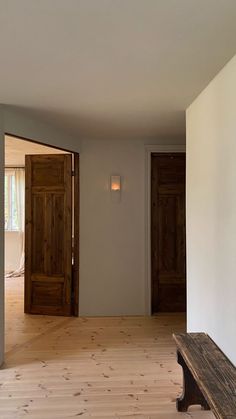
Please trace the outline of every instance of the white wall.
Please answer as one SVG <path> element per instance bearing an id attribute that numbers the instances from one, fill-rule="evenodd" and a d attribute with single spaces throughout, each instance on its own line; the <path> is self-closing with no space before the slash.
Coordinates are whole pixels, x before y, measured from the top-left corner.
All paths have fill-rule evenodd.
<path id="1" fill-rule="evenodd" d="M 23 138 L 36 140 L 52 146 L 65 147 L 71 148 L 72 151 L 79 151 L 80 147 L 80 143 L 79 138 L 52 125 L 47 123 L 25 111 L 19 110 L 17 107 L 2 105 L 4 120 L 4 132 L 6 133 L 15 135 Z"/>
<path id="2" fill-rule="evenodd" d="M 5 265 L 4 267 L 6 272 L 14 271 L 19 268 L 20 260 L 21 259 L 22 241 L 20 233 L 17 231 L 5 231 Z"/>
<path id="3" fill-rule="evenodd" d="M 218 75 L 187 110 L 187 255 L 188 277 L 188 331 L 206 331 L 230 358 L 236 365 L 236 56 Z"/>
<path id="4" fill-rule="evenodd" d="M 104 315 L 145 314 L 144 283 L 144 150 L 144 143 L 139 141 L 103 141 L 85 141 L 81 153 L 81 212 L 80 237 L 81 241 L 80 268 L 80 314 L 85 315 Z M 120 201 L 114 198 L 109 189 L 109 182 L 111 174 L 117 174 L 121 175 L 122 188 L 120 197 Z"/>

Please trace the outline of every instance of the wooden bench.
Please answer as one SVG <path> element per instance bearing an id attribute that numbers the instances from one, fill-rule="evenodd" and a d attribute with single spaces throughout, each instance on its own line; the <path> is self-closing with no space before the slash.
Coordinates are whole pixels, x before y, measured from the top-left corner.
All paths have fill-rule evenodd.
<path id="1" fill-rule="evenodd" d="M 211 410 L 218 419 L 236 419 L 236 369 L 234 366 L 208 335 L 204 333 L 186 333 L 182 334 L 173 335 L 175 341 L 177 346 L 177 357 L 178 363 L 182 366 L 183 370 L 184 383 L 183 388 L 183 393 L 181 397 L 177 399 L 177 410 L 182 412 L 186 411 L 190 405 L 201 405 L 204 410 Z"/>

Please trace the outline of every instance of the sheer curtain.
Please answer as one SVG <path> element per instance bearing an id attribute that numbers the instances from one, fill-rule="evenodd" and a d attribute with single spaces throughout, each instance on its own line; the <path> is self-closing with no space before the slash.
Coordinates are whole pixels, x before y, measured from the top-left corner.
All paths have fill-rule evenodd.
<path id="1" fill-rule="evenodd" d="M 19 238 L 21 250 L 20 253 L 21 255 L 19 261 L 19 265 L 16 270 L 12 272 L 7 275 L 8 277 L 19 276 L 24 275 L 24 262 L 25 256 L 24 247 L 24 240 L 25 218 L 25 168 L 14 168 L 15 180 L 15 199 L 16 205 L 17 221 L 19 232 Z"/>

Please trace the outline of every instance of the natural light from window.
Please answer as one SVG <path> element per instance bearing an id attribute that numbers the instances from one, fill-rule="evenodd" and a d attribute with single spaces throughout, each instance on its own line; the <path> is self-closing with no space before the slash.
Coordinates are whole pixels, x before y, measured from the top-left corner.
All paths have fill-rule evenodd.
<path id="1" fill-rule="evenodd" d="M 16 196 L 16 184 L 15 173 L 12 171 L 6 171 L 5 176 L 5 230 L 12 231 L 18 231 L 19 229 L 19 225 L 17 213 Z"/>

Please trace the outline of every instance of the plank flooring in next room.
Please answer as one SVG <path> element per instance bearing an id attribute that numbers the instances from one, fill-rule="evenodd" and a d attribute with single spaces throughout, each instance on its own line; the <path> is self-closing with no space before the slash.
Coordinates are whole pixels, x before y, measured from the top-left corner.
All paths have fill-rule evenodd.
<path id="1" fill-rule="evenodd" d="M 176 413 L 175 402 L 176 396 L 181 393 L 182 372 L 176 361 L 175 346 L 172 337 L 172 332 L 179 332 L 185 330 L 185 320 L 182 314 L 163 314 L 151 317 L 70 318 L 24 315 L 23 310 L 23 278 L 6 279 L 6 361 L 4 367 L 0 372 L 0 419 L 30 418 L 35 419 L 63 419 L 76 417 L 104 419 L 122 418 L 149 419 L 176 419 L 180 418 L 213 419 L 211 412 L 203 412 L 197 407 L 190 409 L 188 413 Z"/>

